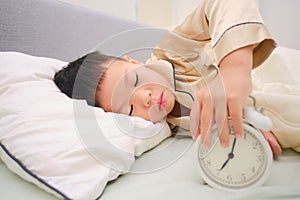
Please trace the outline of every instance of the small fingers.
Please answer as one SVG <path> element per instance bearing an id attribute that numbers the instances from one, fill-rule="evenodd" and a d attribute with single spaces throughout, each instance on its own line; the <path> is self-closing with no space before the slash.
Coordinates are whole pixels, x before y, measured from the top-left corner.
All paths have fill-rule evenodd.
<path id="1" fill-rule="evenodd" d="M 211 138 L 211 130 L 213 119 L 213 105 L 211 97 L 208 91 L 203 97 L 203 99 L 201 107 L 200 127 L 201 135 L 202 133 L 201 139 L 201 143 L 205 145 L 206 146 L 210 146 Z"/>
<path id="2" fill-rule="evenodd" d="M 242 104 L 237 103 L 233 101 L 230 101 L 230 103 L 228 105 L 229 114 L 231 118 L 231 121 L 234 133 L 237 138 L 239 138 L 243 136 L 243 131 L 244 133 L 243 126 L 243 109 Z"/>
<path id="3" fill-rule="evenodd" d="M 262 133 L 263 133 L 271 148 L 273 153 L 273 155 L 278 156 L 276 155 L 281 155 L 282 153 L 282 149 L 273 133 L 270 131 L 262 131 Z"/>
<path id="4" fill-rule="evenodd" d="M 228 147 L 229 145 L 229 131 L 228 118 L 229 117 L 225 116 L 224 120 L 217 121 L 218 130 L 219 134 L 220 142 L 223 147 Z"/>
<path id="5" fill-rule="evenodd" d="M 229 130 L 228 119 L 227 106 L 225 98 L 219 98 L 215 106 L 215 120 L 217 127 L 221 144 L 224 147 L 228 147 L 229 143 Z"/>
<path id="6" fill-rule="evenodd" d="M 194 140 L 196 140 L 200 134 L 200 111 L 201 113 L 200 107 L 201 107 L 199 103 L 196 98 L 196 100 L 192 106 L 191 108 L 190 117 L 190 128 L 191 134 Z"/>

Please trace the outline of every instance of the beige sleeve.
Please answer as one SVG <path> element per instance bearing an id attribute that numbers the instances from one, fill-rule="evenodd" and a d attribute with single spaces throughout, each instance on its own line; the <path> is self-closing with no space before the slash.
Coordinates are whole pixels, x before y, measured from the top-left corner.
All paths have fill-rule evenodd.
<path id="1" fill-rule="evenodd" d="M 182 23 L 171 28 L 169 33 L 167 33 L 165 38 L 166 42 L 162 41 L 161 49 L 167 49 L 181 54 L 187 56 L 187 61 L 195 61 L 196 55 L 190 56 L 190 54 L 196 53 L 201 48 L 205 48 L 208 46 L 212 47 L 213 58 L 217 64 L 229 53 L 239 48 L 249 45 L 254 45 L 253 54 L 254 52 L 253 61 L 254 67 L 260 65 L 270 54 L 277 45 L 270 35 L 264 24 L 256 4 L 256 0 L 203 0 L 199 6 L 189 15 L 185 19 Z M 164 57 L 168 59 L 170 55 L 164 55 L 160 52 L 156 52 L 158 56 Z M 183 42 L 183 37 L 187 41 Z M 171 61 L 175 58 L 170 57 Z M 189 53 L 183 51 L 189 51 Z"/>

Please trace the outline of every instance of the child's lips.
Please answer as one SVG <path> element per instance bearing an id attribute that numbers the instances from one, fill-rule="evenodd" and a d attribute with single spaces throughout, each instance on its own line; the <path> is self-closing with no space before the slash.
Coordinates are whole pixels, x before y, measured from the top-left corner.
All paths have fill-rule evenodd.
<path id="1" fill-rule="evenodd" d="M 158 99 L 159 109 L 162 110 L 166 107 L 166 101 L 165 97 L 164 92 L 162 92 Z"/>

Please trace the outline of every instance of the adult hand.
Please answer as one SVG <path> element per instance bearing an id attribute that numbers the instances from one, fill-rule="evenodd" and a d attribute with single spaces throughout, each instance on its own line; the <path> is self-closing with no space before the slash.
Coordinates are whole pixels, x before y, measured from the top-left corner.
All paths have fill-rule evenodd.
<path id="1" fill-rule="evenodd" d="M 201 139 L 202 144 L 210 145 L 211 136 L 211 127 L 214 122 L 216 122 L 221 143 L 222 146 L 227 147 L 229 144 L 229 139 L 228 116 L 230 116 L 234 132 L 236 137 L 241 137 L 243 134 L 243 127 L 242 123 L 243 113 L 243 104 L 250 94 L 252 90 L 251 76 L 252 62 L 252 53 L 253 49 L 252 46 L 247 46 L 236 50 L 227 55 L 219 64 L 219 75 L 204 87 L 197 92 L 196 99 L 191 109 L 190 120 L 190 126 L 192 135 L 196 138 L 200 133 L 202 134 Z"/>

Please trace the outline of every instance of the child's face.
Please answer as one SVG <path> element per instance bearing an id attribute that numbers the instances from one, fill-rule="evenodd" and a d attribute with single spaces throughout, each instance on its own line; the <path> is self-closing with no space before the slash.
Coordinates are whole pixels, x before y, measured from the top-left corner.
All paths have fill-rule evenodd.
<path id="1" fill-rule="evenodd" d="M 155 122 L 159 121 L 172 111 L 175 103 L 175 97 L 172 91 L 172 87 L 168 81 L 165 78 L 155 71 L 151 69 L 151 66 L 144 66 L 143 64 L 128 57 L 124 57 L 126 61 L 118 60 L 111 63 L 105 74 L 105 76 L 100 86 L 100 90 L 97 96 L 103 109 L 107 112 L 112 112 L 141 117 L 149 121 Z"/>

